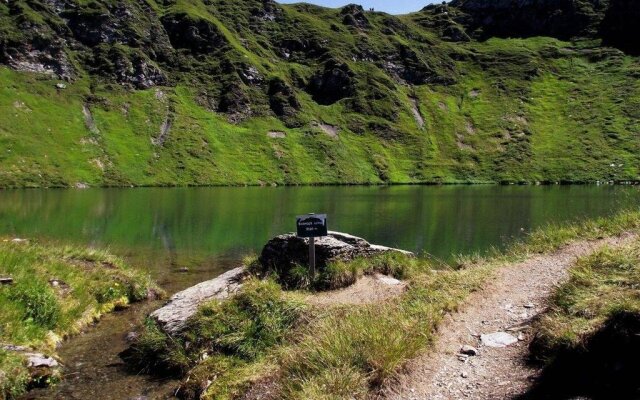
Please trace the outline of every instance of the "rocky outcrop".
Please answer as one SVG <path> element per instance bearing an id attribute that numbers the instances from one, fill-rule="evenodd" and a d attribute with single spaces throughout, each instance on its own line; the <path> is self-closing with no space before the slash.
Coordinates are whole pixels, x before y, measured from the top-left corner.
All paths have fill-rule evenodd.
<path id="1" fill-rule="evenodd" d="M 314 101 L 323 105 L 330 105 L 344 98 L 349 97 L 354 95 L 356 91 L 355 84 L 355 75 L 350 69 L 348 65 L 344 63 L 340 63 L 335 60 L 330 60 L 324 65 L 324 69 L 316 73 L 311 79 L 306 89 L 312 96 Z"/>
<path id="2" fill-rule="evenodd" d="M 171 335 L 175 335 L 179 333 L 184 329 L 186 321 L 195 314 L 199 306 L 208 301 L 216 299 L 220 300 L 228 297 L 240 288 L 243 280 L 247 274 L 244 267 L 240 267 L 229 271 L 212 280 L 206 281 L 177 293 L 171 297 L 168 303 L 163 307 L 157 310 L 150 315 L 158 324 L 163 331 Z"/>
<path id="3" fill-rule="evenodd" d="M 609 8 L 601 25 L 600 32 L 603 39 L 603 44 L 616 47 L 630 54 L 636 55 L 640 55 L 640 5 L 637 0 L 611 0 Z"/>
<path id="4" fill-rule="evenodd" d="M 355 27 L 359 29 L 365 29 L 369 27 L 370 23 L 365 14 L 362 6 L 353 4 L 349 4 L 341 10 L 341 14 L 343 17 L 343 23 L 346 25 Z"/>
<path id="5" fill-rule="evenodd" d="M 227 42 L 224 36 L 214 24 L 202 19 L 197 19 L 184 13 L 168 15 L 162 18 L 162 23 L 169 36 L 172 46 L 177 49 L 188 49 L 197 54 L 205 54 L 217 51 L 226 46 Z"/>
<path id="6" fill-rule="evenodd" d="M 298 101 L 292 88 L 281 79 L 276 77 L 270 80 L 268 90 L 269 101 L 271 109 L 278 117 L 288 117 L 293 116 L 300 110 L 301 106 L 300 102 Z"/>
<path id="7" fill-rule="evenodd" d="M 578 36 L 592 36 L 597 32 L 597 28 L 606 7 L 606 2 L 598 0 L 454 0 L 448 4 L 464 13 L 456 20 L 466 27 L 468 32 L 482 39 L 494 36 L 501 37 L 516 37 L 549 36 L 565 40 Z"/>
<path id="8" fill-rule="evenodd" d="M 309 240 L 292 234 L 278 236 L 272 239 L 265 245 L 259 258 L 259 273 L 264 276 L 273 272 L 277 275 L 280 282 L 286 286 L 288 282 L 295 282 L 295 269 L 302 265 L 309 265 Z M 348 261 L 362 257 L 366 257 L 389 252 L 397 252 L 413 257 L 413 253 L 407 251 L 371 244 L 362 238 L 339 232 L 329 232 L 328 236 L 315 239 L 316 266 L 320 272 L 332 261 Z"/>

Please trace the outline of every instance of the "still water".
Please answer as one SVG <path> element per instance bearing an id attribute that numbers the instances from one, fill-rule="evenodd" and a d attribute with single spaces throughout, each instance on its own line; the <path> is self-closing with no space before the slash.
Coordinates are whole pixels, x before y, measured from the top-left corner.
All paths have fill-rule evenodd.
<path id="1" fill-rule="evenodd" d="M 636 187 L 604 186 L 396 186 L 386 187 L 216 188 L 169 188 L 0 191 L 0 235 L 107 248 L 124 257 L 137 268 L 147 271 L 170 293 L 210 278 L 241 263 L 244 255 L 258 252 L 271 236 L 295 230 L 295 215 L 312 212 L 328 214 L 330 228 L 364 237 L 374 243 L 427 253 L 447 261 L 457 254 L 482 253 L 493 247 L 502 248 L 537 227 L 548 224 L 609 215 L 621 210 L 640 206 L 640 189 Z M 54 389 L 35 391 L 24 397 L 28 399 L 93 399 L 168 398 L 176 382 L 129 374 L 116 355 L 126 348 L 125 335 L 136 327 L 148 312 L 161 304 L 145 303 L 105 317 L 98 325 L 63 345 L 59 352 L 65 367 L 65 380 Z"/>
<path id="2" fill-rule="evenodd" d="M 126 257 L 137 267 L 145 269 L 167 286 L 182 286 L 174 273 L 186 266 L 193 275 L 212 275 L 237 264 L 245 254 L 258 252 L 271 236 L 295 230 L 295 215 L 312 212 L 328 214 L 330 228 L 364 237 L 371 242 L 430 254 L 442 259 L 451 259 L 452 255 L 485 251 L 492 246 L 502 247 L 534 228 L 550 223 L 612 214 L 621 209 L 640 206 L 639 187 L 603 186 L 396 186 L 390 187 L 202 188 L 168 188 L 0 191 L 0 234 L 108 248 Z"/>

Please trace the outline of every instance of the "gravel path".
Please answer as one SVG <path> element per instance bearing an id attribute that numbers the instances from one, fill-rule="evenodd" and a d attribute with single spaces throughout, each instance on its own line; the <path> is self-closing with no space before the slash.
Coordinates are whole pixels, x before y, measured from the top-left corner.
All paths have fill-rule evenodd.
<path id="1" fill-rule="evenodd" d="M 535 256 L 522 262 L 499 269 L 491 283 L 480 291 L 473 294 L 460 312 L 447 317 L 438 331 L 437 340 L 432 350 L 410 363 L 405 374 L 383 392 L 383 398 L 409 400 L 474 399 L 510 399 L 527 391 L 539 371 L 526 364 L 529 344 L 533 336 L 529 330 L 529 322 L 545 309 L 545 303 L 555 286 L 567 278 L 567 269 L 580 257 L 590 254 L 605 245 L 620 246 L 630 242 L 637 236 L 626 234 L 621 236 L 593 241 L 582 241 L 567 246 L 552 254 Z M 484 345 L 481 336 L 498 332 L 508 333 L 516 342 L 506 347 L 491 347 Z M 459 353 L 464 345 L 473 346 L 479 352 L 474 356 L 466 356 Z"/>

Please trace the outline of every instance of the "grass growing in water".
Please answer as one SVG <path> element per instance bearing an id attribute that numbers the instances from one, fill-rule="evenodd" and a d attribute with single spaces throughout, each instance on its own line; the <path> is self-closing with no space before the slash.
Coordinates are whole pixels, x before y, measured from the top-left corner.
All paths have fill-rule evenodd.
<path id="1" fill-rule="evenodd" d="M 55 346 L 63 338 L 76 333 L 103 313 L 126 305 L 130 302 L 146 299 L 150 291 L 158 291 L 148 277 L 127 267 L 122 260 L 103 251 L 95 250 L 3 241 L 0 245 L 0 276 L 13 278 L 14 284 L 0 286 L 0 344 L 27 346 L 45 354 L 55 354 Z M 12 398 L 22 393 L 31 381 L 20 354 L 0 350 L 0 396 Z"/>

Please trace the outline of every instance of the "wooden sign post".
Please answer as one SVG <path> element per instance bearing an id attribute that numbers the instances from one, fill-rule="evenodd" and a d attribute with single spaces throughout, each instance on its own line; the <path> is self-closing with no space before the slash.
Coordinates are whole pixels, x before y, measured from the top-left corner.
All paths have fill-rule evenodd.
<path id="1" fill-rule="evenodd" d="M 297 216 L 297 237 L 309 238 L 309 261 L 310 271 L 312 279 L 315 279 L 316 269 L 315 246 L 315 238 L 318 237 L 327 236 L 328 232 L 327 223 L 327 218 L 326 214 L 312 214 L 314 213 L 303 216 Z"/>

